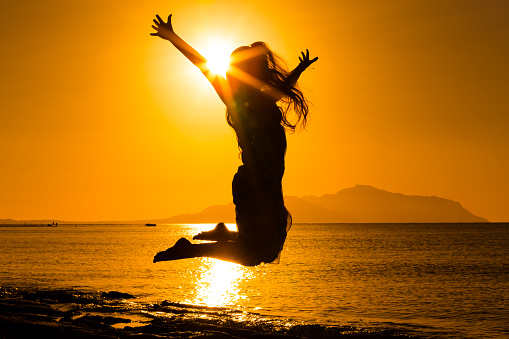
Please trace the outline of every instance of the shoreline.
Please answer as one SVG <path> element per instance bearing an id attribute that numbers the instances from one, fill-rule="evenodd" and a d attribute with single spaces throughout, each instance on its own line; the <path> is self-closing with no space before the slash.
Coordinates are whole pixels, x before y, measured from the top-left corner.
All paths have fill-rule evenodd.
<path id="1" fill-rule="evenodd" d="M 220 307 L 212 307 L 175 303 L 168 301 L 153 303 L 141 303 L 136 301 L 136 297 L 129 294 L 115 291 L 86 293 L 71 289 L 23 291 L 13 288 L 0 287 L 0 338 L 39 337 L 62 338 L 124 338 L 136 336 L 142 338 L 199 338 L 226 339 L 249 338 L 253 339 L 342 338 L 388 338 L 393 337 L 420 338 L 410 333 L 401 331 L 395 328 L 358 328 L 347 325 L 326 325 L 296 323 L 288 319 L 270 318 L 257 314 Z"/>

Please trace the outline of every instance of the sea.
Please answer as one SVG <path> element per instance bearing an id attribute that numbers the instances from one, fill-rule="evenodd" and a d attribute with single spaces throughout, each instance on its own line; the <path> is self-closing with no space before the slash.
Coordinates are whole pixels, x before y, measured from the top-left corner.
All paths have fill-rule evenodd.
<path id="1" fill-rule="evenodd" d="M 154 254 L 171 246 L 181 237 L 191 238 L 199 232 L 213 228 L 214 224 L 159 224 L 153 227 L 137 224 L 129 225 L 67 224 L 54 227 L 0 227 L 0 301 L 4 299 L 4 317 L 24 313 L 26 308 L 43 304 L 60 313 L 45 313 L 40 317 L 59 316 L 57 320 L 94 319 L 119 318 L 109 324 L 118 333 L 155 334 L 160 337 L 193 338 L 291 337 L 296 338 L 509 338 L 509 223 L 486 223 L 342 224 L 294 224 L 290 231 L 279 263 L 248 267 L 209 258 L 202 258 L 152 263 Z"/>

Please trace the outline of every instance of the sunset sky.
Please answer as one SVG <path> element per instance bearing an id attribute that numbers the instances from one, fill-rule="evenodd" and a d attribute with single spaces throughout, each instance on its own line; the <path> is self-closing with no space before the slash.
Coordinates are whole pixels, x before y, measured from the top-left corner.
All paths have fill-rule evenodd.
<path id="1" fill-rule="evenodd" d="M 93 0 L 89 1 L 5 0 L 0 2 L 1 65 L 0 118 L 0 219 L 53 219 L 75 221 L 152 219 L 199 211 L 210 205 L 231 203 L 231 180 L 241 162 L 234 132 L 225 122 L 225 108 L 205 78 L 170 43 L 149 35 L 155 13 L 165 18 L 172 12 L 175 31 L 203 54 L 211 45 L 230 50 L 260 40 L 266 42 L 293 67 L 297 66 L 299 53 L 307 48 L 321 59 L 302 75 L 300 82 L 313 106 L 307 130 L 288 136 L 284 195 L 323 195 L 361 184 L 403 194 L 436 196 L 458 201 L 468 210 L 491 221 L 509 221 L 509 1 L 430 0 L 346 1 L 337 0 L 175 1 Z"/>

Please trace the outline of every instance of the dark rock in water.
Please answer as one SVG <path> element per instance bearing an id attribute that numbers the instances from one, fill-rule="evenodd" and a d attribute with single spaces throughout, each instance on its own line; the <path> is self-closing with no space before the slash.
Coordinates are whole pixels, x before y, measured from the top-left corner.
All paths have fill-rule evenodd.
<path id="1" fill-rule="evenodd" d="M 0 314 L 19 314 L 40 315 L 50 317 L 57 317 L 62 316 L 63 312 L 56 310 L 52 308 L 48 305 L 38 303 L 30 301 L 20 300 L 12 299 L 14 300 L 0 300 Z"/>
<path id="2" fill-rule="evenodd" d="M 133 295 L 116 291 L 111 291 L 109 292 L 103 292 L 102 295 L 103 298 L 114 299 L 131 299 L 135 298 Z"/>
<path id="3" fill-rule="evenodd" d="M 108 316 L 103 318 L 103 322 L 106 324 L 112 325 L 122 323 L 129 323 L 133 322 L 129 319 L 116 317 L 110 316 Z"/>
<path id="4" fill-rule="evenodd" d="M 99 329 L 108 328 L 112 325 L 122 323 L 131 323 L 131 320 L 123 318 L 110 316 L 105 317 L 97 315 L 86 315 L 73 320 L 74 323 L 84 324 L 89 326 L 95 329 Z"/>
<path id="5" fill-rule="evenodd" d="M 223 310 L 227 308 L 219 307 L 214 307 L 202 305 L 196 305 L 172 302 L 170 301 L 165 300 L 161 302 L 160 306 L 165 307 L 176 307 L 184 309 L 190 308 L 193 309 L 206 309 L 213 310 L 211 309 L 219 310 Z"/>
<path id="6" fill-rule="evenodd" d="M 72 323 L 73 321 L 72 317 L 68 315 L 66 315 L 60 319 L 59 322 L 60 323 Z"/>
<path id="7" fill-rule="evenodd" d="M 73 324 L 78 324 L 85 325 L 96 330 L 101 329 L 106 329 L 110 328 L 110 325 L 103 322 L 103 317 L 98 315 L 86 315 L 81 317 L 74 319 Z"/>
<path id="8" fill-rule="evenodd" d="M 93 302 L 85 293 L 73 290 L 40 290 L 42 291 L 27 292 L 23 297 L 24 300 L 36 301 L 40 301 L 52 304 L 53 303 L 72 303 L 85 304 Z"/>

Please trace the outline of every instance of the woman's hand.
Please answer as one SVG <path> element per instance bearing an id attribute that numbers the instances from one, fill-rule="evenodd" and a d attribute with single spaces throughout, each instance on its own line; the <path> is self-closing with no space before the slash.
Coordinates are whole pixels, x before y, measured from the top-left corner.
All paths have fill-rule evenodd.
<path id="1" fill-rule="evenodd" d="M 172 26 L 171 21 L 172 14 L 171 13 L 168 17 L 167 23 L 166 23 L 161 19 L 159 15 L 156 15 L 157 20 L 155 19 L 152 21 L 156 24 L 151 26 L 153 28 L 158 32 L 154 33 L 150 33 L 150 35 L 154 36 L 158 36 L 164 39 L 168 40 L 175 34 Z"/>
<path id="2" fill-rule="evenodd" d="M 302 52 L 301 51 L 302 57 L 299 57 L 300 62 L 299 67 L 300 69 L 301 67 L 303 71 L 304 70 L 310 66 L 310 65 L 318 60 L 318 57 L 316 57 L 310 60 L 309 55 L 309 51 L 310 50 L 306 49 L 306 53 Z"/>

